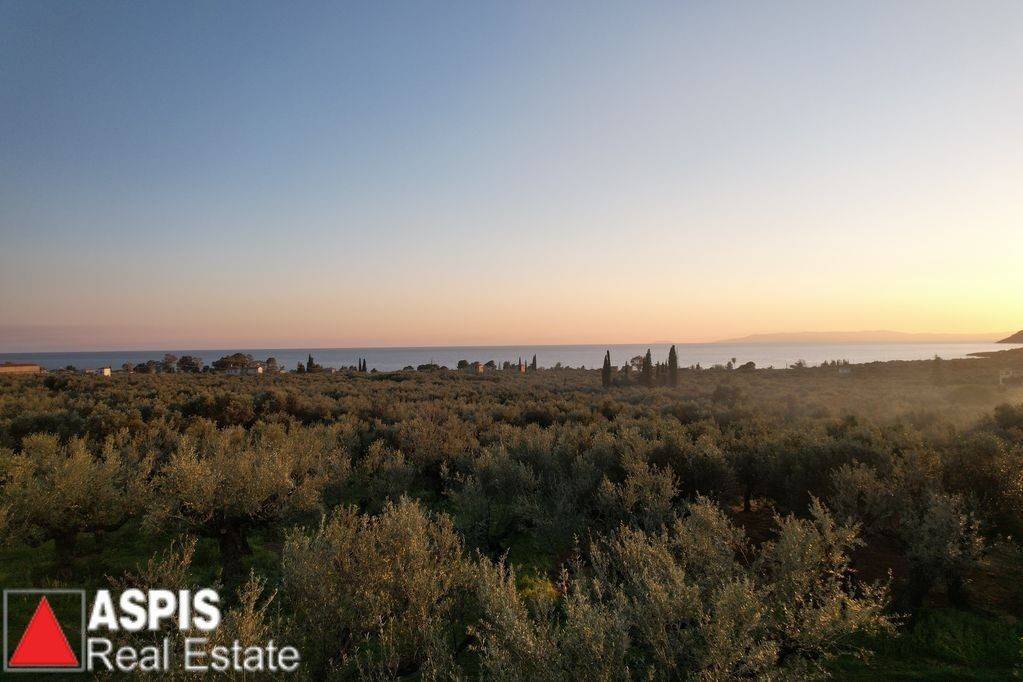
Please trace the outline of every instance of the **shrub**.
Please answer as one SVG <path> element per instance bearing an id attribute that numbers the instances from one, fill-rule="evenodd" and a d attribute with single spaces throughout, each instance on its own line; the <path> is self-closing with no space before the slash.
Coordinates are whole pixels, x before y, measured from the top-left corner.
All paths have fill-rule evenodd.
<path id="1" fill-rule="evenodd" d="M 710 502 L 702 498 L 690 506 L 688 515 L 660 532 L 650 533 L 624 526 L 608 538 L 595 538 L 586 561 L 578 561 L 573 574 L 563 573 L 558 598 L 530 601 L 517 590 L 513 570 L 481 560 L 478 582 L 480 621 L 471 628 L 486 676 L 498 679 L 686 679 L 733 679 L 743 677 L 802 677 L 823 674 L 825 664 L 841 651 L 854 650 L 857 634 L 891 629 L 883 614 L 887 591 L 879 587 L 855 589 L 850 585 L 848 552 L 857 544 L 855 529 L 837 524 L 820 504 L 814 504 L 811 519 L 780 518 L 779 538 L 754 554 L 742 533 Z"/>
<path id="2" fill-rule="evenodd" d="M 527 530 L 530 519 L 531 497 L 539 487 L 536 477 L 528 466 L 511 458 L 505 450 L 487 450 L 473 462 L 471 473 L 461 479 L 459 486 L 448 491 L 451 502 L 455 525 L 471 544 L 486 549 L 507 548 L 509 539 L 515 534 Z"/>
<path id="3" fill-rule="evenodd" d="M 283 592 L 296 617 L 298 628 L 307 637 L 301 649 L 314 674 L 333 674 L 391 678 L 416 673 L 428 678 L 442 677 L 453 665 L 453 652 L 464 643 L 464 625 L 460 625 L 467 587 L 471 583 L 472 565 L 464 556 L 461 543 L 446 517 L 431 518 L 418 503 L 403 499 L 387 505 L 379 516 L 360 515 L 353 508 L 339 508 L 312 533 L 296 530 L 288 536 L 282 553 Z"/>

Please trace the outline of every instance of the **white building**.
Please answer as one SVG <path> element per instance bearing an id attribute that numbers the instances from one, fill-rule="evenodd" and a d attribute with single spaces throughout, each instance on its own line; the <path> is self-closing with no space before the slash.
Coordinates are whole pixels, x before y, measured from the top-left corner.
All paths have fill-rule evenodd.
<path id="1" fill-rule="evenodd" d="M 242 376 L 243 375 L 260 375 L 264 373 L 264 368 L 260 365 L 254 365 L 256 366 L 238 367 L 229 367 L 224 373 L 228 375 Z"/>

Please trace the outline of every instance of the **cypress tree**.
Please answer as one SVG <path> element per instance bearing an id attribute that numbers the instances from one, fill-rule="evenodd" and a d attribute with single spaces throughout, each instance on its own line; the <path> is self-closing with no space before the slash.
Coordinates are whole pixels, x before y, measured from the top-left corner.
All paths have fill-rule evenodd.
<path id="1" fill-rule="evenodd" d="M 651 387 L 653 386 L 653 366 L 651 352 L 648 348 L 642 364 L 641 381 L 644 386 Z"/>
<path id="2" fill-rule="evenodd" d="M 678 387 L 678 359 L 675 345 L 672 345 L 669 352 L 668 359 L 668 383 L 670 387 Z"/>
<path id="3" fill-rule="evenodd" d="M 537 371 L 537 358 L 535 354 L 534 354 L 532 358 L 530 369 L 533 371 Z"/>
<path id="4" fill-rule="evenodd" d="M 601 373 L 602 385 L 605 389 L 611 386 L 612 367 L 610 357 L 610 351 L 608 350 L 605 355 L 604 361 Z"/>
<path id="5" fill-rule="evenodd" d="M 941 386 L 945 384 L 944 367 L 942 357 L 935 355 L 932 366 L 932 381 L 934 385 Z"/>

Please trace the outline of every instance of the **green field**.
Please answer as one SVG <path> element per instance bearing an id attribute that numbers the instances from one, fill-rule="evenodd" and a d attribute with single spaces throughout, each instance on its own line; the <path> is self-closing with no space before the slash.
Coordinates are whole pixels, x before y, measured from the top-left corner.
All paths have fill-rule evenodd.
<path id="1" fill-rule="evenodd" d="M 1023 650 L 1023 560 L 1017 543 L 1023 524 L 1023 390 L 998 385 L 999 368 L 1022 364 L 1016 353 L 975 360 L 883 363 L 785 370 L 680 369 L 677 386 L 661 371 L 650 383 L 616 370 L 605 388 L 598 370 L 470 373 L 450 370 L 386 373 L 345 372 L 230 377 L 214 374 L 118 374 L 108 379 L 70 374 L 0 379 L 0 586 L 7 587 L 219 587 L 226 598 L 224 636 L 289 641 L 303 651 L 303 673 L 310 678 L 439 679 L 835 677 L 843 679 L 1006 679 L 1020 673 Z"/>

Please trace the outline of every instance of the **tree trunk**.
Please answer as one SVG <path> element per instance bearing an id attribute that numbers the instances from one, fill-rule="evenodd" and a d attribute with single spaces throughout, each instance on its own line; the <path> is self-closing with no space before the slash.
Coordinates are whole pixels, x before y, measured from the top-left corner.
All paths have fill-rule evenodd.
<path id="1" fill-rule="evenodd" d="M 78 532 L 73 530 L 59 533 L 54 537 L 55 543 L 55 560 L 57 572 L 62 577 L 70 576 L 73 568 L 73 562 L 78 536 Z"/>
<path id="2" fill-rule="evenodd" d="M 902 601 L 904 605 L 902 608 L 910 613 L 910 625 L 915 622 L 917 615 L 932 587 L 933 580 L 928 577 L 921 571 L 911 570 L 908 579 Z"/>
<path id="3" fill-rule="evenodd" d="M 946 578 L 948 596 L 952 605 L 960 609 L 967 608 L 968 604 L 964 581 L 960 575 L 951 572 Z"/>
<path id="4" fill-rule="evenodd" d="M 226 586 L 234 587 L 240 584 L 244 573 L 241 557 L 251 555 L 252 551 L 247 539 L 246 531 L 242 523 L 228 522 L 221 526 L 218 539 L 221 558 L 223 580 Z"/>

